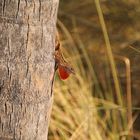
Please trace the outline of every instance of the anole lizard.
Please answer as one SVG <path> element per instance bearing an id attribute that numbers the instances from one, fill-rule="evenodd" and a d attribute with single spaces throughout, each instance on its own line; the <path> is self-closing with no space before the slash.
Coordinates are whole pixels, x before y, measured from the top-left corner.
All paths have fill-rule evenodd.
<path id="1" fill-rule="evenodd" d="M 55 56 L 56 70 L 58 69 L 59 73 L 61 79 L 64 80 L 68 78 L 71 73 L 74 74 L 75 74 L 75 72 L 73 68 L 72 68 L 68 62 L 66 62 L 63 56 L 61 51 L 60 44 L 59 36 L 57 33 L 55 43 Z"/>

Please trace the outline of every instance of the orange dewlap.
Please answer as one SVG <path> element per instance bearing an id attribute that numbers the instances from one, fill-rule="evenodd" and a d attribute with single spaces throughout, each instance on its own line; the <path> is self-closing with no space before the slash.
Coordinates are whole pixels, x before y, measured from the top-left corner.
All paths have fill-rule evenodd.
<path id="1" fill-rule="evenodd" d="M 64 80 L 68 78 L 70 74 L 62 67 L 58 67 L 59 73 L 61 79 Z"/>

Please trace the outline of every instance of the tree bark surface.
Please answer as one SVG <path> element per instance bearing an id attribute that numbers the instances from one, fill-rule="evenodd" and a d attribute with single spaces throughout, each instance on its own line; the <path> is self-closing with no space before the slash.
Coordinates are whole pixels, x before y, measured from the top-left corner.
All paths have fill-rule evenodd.
<path id="1" fill-rule="evenodd" d="M 47 140 L 49 121 L 51 110 L 53 97 L 52 94 L 52 89 L 54 73 L 54 58 L 53 54 L 55 49 L 54 45 L 55 43 L 56 21 L 58 5 L 58 0 L 1 0 L 0 3 L 0 140 Z"/>

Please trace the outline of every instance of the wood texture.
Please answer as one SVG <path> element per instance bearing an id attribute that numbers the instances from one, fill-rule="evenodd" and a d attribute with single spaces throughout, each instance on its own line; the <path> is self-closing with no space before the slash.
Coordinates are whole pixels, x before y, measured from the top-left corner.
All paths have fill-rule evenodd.
<path id="1" fill-rule="evenodd" d="M 0 3 L 0 140 L 47 140 L 49 121 L 51 110 L 53 98 L 52 93 L 52 88 L 54 72 L 54 58 L 53 54 L 55 49 L 54 44 L 55 46 L 56 19 L 59 0 L 1 0 Z"/>

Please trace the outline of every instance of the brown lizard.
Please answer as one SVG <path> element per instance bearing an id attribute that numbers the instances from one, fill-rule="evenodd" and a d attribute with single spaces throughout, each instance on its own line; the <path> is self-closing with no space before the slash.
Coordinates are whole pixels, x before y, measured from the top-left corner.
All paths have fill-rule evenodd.
<path id="1" fill-rule="evenodd" d="M 68 78 L 71 73 L 74 74 L 75 74 L 75 72 L 73 68 L 72 68 L 68 62 L 66 62 L 62 54 L 60 46 L 60 42 L 58 33 L 57 32 L 55 43 L 55 57 L 56 67 L 56 71 L 58 68 L 59 72 L 60 78 L 64 80 Z"/>

